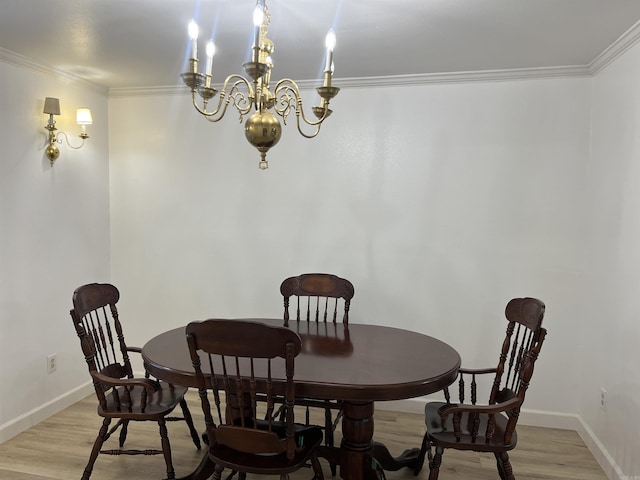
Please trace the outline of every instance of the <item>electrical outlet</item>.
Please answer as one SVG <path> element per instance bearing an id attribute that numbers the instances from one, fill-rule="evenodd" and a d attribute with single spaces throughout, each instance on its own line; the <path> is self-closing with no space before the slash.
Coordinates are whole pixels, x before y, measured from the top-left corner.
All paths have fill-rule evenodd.
<path id="1" fill-rule="evenodd" d="M 600 399 L 601 410 L 606 410 L 606 391 L 602 386 L 601 390 L 601 394 Z"/>
<path id="2" fill-rule="evenodd" d="M 47 357 L 47 373 L 52 373 L 56 371 L 57 365 L 57 360 L 55 352 Z"/>

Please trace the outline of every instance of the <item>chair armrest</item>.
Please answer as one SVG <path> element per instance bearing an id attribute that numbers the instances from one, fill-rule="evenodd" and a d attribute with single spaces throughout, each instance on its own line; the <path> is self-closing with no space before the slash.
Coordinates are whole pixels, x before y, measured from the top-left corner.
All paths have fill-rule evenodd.
<path id="1" fill-rule="evenodd" d="M 491 414 L 504 413 L 517 407 L 521 402 L 521 398 L 514 397 L 509 400 L 491 405 L 480 405 L 458 404 L 446 404 L 440 407 L 438 411 L 443 421 L 451 414 L 461 413 L 469 413 L 470 415 L 485 414 Z"/>
<path id="2" fill-rule="evenodd" d="M 138 347 L 132 347 L 128 346 L 127 349 L 127 351 L 131 352 L 140 353 L 142 352 L 142 348 Z"/>
<path id="3" fill-rule="evenodd" d="M 458 372 L 458 380 L 456 384 L 458 392 L 458 400 L 460 404 L 464 404 L 465 400 L 465 394 L 470 392 L 471 404 L 476 404 L 477 396 L 477 388 L 476 377 L 487 374 L 496 374 L 497 368 L 474 369 L 461 367 Z M 444 393 L 447 403 L 451 403 L 449 391 L 451 386 L 444 388 Z M 466 386 L 466 380 L 471 379 L 469 387 Z"/>
<path id="4" fill-rule="evenodd" d="M 496 419 L 500 414 L 506 413 L 509 419 L 507 424 L 512 424 L 511 429 L 515 426 L 515 422 L 512 425 L 513 415 L 509 415 L 509 410 L 518 408 L 521 404 L 521 399 L 517 398 L 512 398 L 506 401 L 491 405 L 446 404 L 438 409 L 442 424 L 444 426 L 450 414 L 452 417 L 453 434 L 457 442 L 461 441 L 463 434 L 462 428 L 463 414 L 466 414 L 467 418 L 465 424 L 469 430 L 468 432 L 473 442 L 480 434 L 480 428 L 482 424 L 486 425 L 484 433 L 485 438 L 489 439 L 493 437 L 496 429 Z M 507 429 L 504 432 L 503 442 L 510 442 L 512 433 L 507 425 Z M 481 421 L 481 418 L 485 418 L 486 422 Z"/>
<path id="5" fill-rule="evenodd" d="M 152 394 L 160 390 L 159 384 L 151 379 L 141 378 L 134 378 L 130 379 L 126 378 L 116 378 L 105 375 L 98 372 L 91 372 L 92 377 L 100 383 L 112 387 L 117 387 L 121 386 L 126 387 L 131 387 L 138 386 L 144 388 L 147 392 Z"/>
<path id="6" fill-rule="evenodd" d="M 490 373 L 495 374 L 497 370 L 495 367 L 494 368 L 478 369 L 459 368 L 459 373 L 466 374 L 488 374 Z"/>

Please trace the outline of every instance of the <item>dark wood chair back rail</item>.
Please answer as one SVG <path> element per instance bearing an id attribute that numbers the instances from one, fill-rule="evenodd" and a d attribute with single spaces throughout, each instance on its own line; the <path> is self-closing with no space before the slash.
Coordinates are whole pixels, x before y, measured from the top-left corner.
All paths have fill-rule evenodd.
<path id="1" fill-rule="evenodd" d="M 325 322 L 330 321 L 336 324 L 339 314 L 342 318 L 342 322 L 348 324 L 350 303 L 354 295 L 354 288 L 351 282 L 332 274 L 316 273 L 308 273 L 285 279 L 279 288 L 284 300 L 284 318 L 286 327 L 290 319 L 289 307 L 291 296 L 296 297 L 296 320 L 319 321 Z M 343 307 L 339 308 L 339 299 L 343 300 Z"/>
<path id="2" fill-rule="evenodd" d="M 131 364 L 130 353 L 141 353 L 141 348 L 128 346 L 125 340 L 117 306 L 120 296 L 118 289 L 114 285 L 93 283 L 79 287 L 72 296 L 73 308 L 70 313 L 93 383 L 98 402 L 98 414 L 105 419 L 96 439 L 87 465 L 82 476 L 82 480 L 88 480 L 99 453 L 116 455 L 163 454 L 166 463 L 168 479 L 174 478 L 175 474 L 172 463 L 170 445 L 165 422 L 172 420 L 186 420 L 195 446 L 200 449 L 200 441 L 184 397 L 188 388 L 175 386 L 153 379 L 147 374 L 142 378 L 135 378 Z M 156 421 L 159 426 L 162 449 L 123 449 L 130 421 Z M 119 449 L 102 450 L 102 444 L 120 427 Z M 182 407 L 183 417 L 168 417 L 178 404 Z M 107 430 L 113 418 L 118 420 L 115 426 Z"/>
<path id="3" fill-rule="evenodd" d="M 301 341 L 298 335 L 288 328 L 269 326 L 256 322 L 237 320 L 212 319 L 201 322 L 191 322 L 186 329 L 187 341 L 204 413 L 210 458 L 215 465 L 214 479 L 220 479 L 224 467 L 243 473 L 284 474 L 297 470 L 308 460 L 312 461 L 316 478 L 322 479 L 322 473 L 315 451 L 322 438 L 322 431 L 316 427 L 301 429 L 296 426 L 294 414 L 295 398 L 295 357 L 301 352 Z M 273 417 L 275 396 L 283 397 L 285 413 L 283 421 L 276 421 Z M 259 411 L 259 401 L 266 403 L 266 415 Z M 273 382 L 273 373 L 286 381 Z M 208 365 L 207 373 L 203 373 L 202 362 Z M 255 371 L 266 372 L 266 376 L 257 376 Z"/>
<path id="4" fill-rule="evenodd" d="M 426 454 L 429 454 L 430 480 L 437 480 L 444 449 L 448 448 L 494 453 L 500 478 L 504 480 L 515 480 L 507 452 L 515 447 L 517 442 L 516 427 L 521 409 L 539 354 L 547 333 L 542 324 L 545 312 L 545 304 L 534 298 L 516 298 L 509 301 L 504 312 L 507 322 L 506 334 L 501 347 L 496 368 L 479 369 L 460 368 L 457 385 L 458 397 L 456 402 L 452 402 L 449 388 L 444 389 L 446 403 L 432 402 L 427 404 L 425 410 L 425 420 L 427 428 L 415 473 L 420 471 Z M 492 374 L 488 399 L 482 405 L 478 404 L 478 378 Z M 435 454 L 431 454 L 431 447 L 435 447 Z"/>

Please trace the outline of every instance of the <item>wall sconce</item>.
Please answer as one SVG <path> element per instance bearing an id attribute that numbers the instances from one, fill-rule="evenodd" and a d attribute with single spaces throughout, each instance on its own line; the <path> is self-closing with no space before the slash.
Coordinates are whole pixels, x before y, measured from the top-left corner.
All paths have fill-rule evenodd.
<path id="1" fill-rule="evenodd" d="M 68 146 L 74 149 L 80 149 L 84 144 L 85 139 L 90 138 L 86 132 L 86 125 L 90 125 L 93 123 L 90 108 L 77 108 L 76 123 L 81 126 L 81 132 L 79 136 L 82 140 L 82 144 L 76 147 L 70 144 L 66 133 L 62 131 L 56 134 L 57 129 L 55 125 L 54 115 L 60 115 L 60 103 L 58 98 L 46 97 L 45 100 L 43 113 L 48 114 L 50 118 L 44 128 L 49 132 L 49 143 L 45 151 L 46 156 L 50 161 L 52 166 L 57 158 L 60 156 L 60 151 L 56 143 L 63 143 L 58 136 L 63 135 Z"/>

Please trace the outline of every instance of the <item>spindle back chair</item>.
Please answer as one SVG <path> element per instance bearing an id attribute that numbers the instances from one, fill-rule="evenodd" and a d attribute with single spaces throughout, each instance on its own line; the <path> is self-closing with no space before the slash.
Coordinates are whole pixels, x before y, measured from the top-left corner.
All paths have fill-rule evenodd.
<path id="1" fill-rule="evenodd" d="M 142 349 L 126 345 L 117 307 L 120 296 L 118 289 L 110 284 L 91 283 L 80 287 L 74 291 L 72 299 L 73 308 L 70 312 L 93 383 L 98 402 L 98 414 L 104 419 L 81 479 L 89 480 L 98 454 L 124 455 L 143 455 L 164 454 L 168 479 L 175 478 L 170 445 L 165 421 L 185 420 L 195 445 L 200 449 L 200 441 L 184 396 L 188 388 L 173 385 L 150 378 L 148 374 L 141 378 L 135 377 L 131 364 L 130 353 L 140 353 Z M 162 449 L 123 449 L 130 421 L 154 421 L 158 422 Z M 119 448 L 102 450 L 103 443 L 120 427 Z M 178 404 L 184 413 L 182 418 L 168 416 Z M 109 431 L 109 426 L 113 418 L 119 420 Z"/>
<path id="2" fill-rule="evenodd" d="M 289 310 L 291 297 L 295 297 L 295 320 L 299 323 L 303 321 L 321 323 L 331 322 L 335 325 L 341 318 L 347 333 L 348 329 L 349 313 L 351 301 L 354 295 L 354 286 L 350 281 L 332 274 L 320 273 L 308 273 L 287 278 L 281 283 L 280 290 L 284 303 L 284 325 L 289 326 L 290 314 Z M 323 409 L 325 415 L 324 434 L 325 446 L 334 447 L 334 432 L 342 417 L 342 403 L 338 401 L 322 401 L 311 399 L 298 399 L 298 404 L 306 407 L 306 422 L 309 423 L 310 407 Z M 331 463 L 331 471 L 334 476 L 336 472 L 336 465 Z M 333 409 L 337 412 L 334 419 L 332 415 Z"/>
<path id="3" fill-rule="evenodd" d="M 224 467 L 238 472 L 243 476 L 248 473 L 286 476 L 302 467 L 306 461 L 311 461 L 316 479 L 323 480 L 322 470 L 317 459 L 316 450 L 322 439 L 322 431 L 317 427 L 304 427 L 295 424 L 294 408 L 295 404 L 295 358 L 301 350 L 300 337 L 288 328 L 271 326 L 246 320 L 211 319 L 201 322 L 192 322 L 186 327 L 187 342 L 194 368 L 206 426 L 210 460 L 216 465 L 213 479 L 220 480 Z M 273 416 L 275 397 L 284 398 L 284 421 L 276 421 Z M 266 415 L 259 411 L 258 403 L 266 402 Z"/>
<path id="4" fill-rule="evenodd" d="M 444 450 L 448 448 L 494 453 L 499 475 L 502 480 L 515 480 L 507 451 L 514 449 L 517 442 L 516 425 L 534 369 L 535 364 L 546 336 L 546 329 L 541 326 L 545 311 L 544 303 L 534 298 L 513 298 L 507 305 L 505 311 L 507 322 L 506 334 L 500 352 L 497 367 L 482 369 L 460 368 L 459 373 L 457 403 L 452 403 L 449 388 L 444 390 L 445 402 L 429 402 L 425 408 L 425 421 L 427 429 L 414 473 L 420 472 L 426 454 L 429 458 L 429 480 L 437 480 Z M 477 403 L 478 379 L 484 375 L 493 375 L 488 402 L 481 405 Z M 433 446 L 436 453 L 430 452 Z"/>

